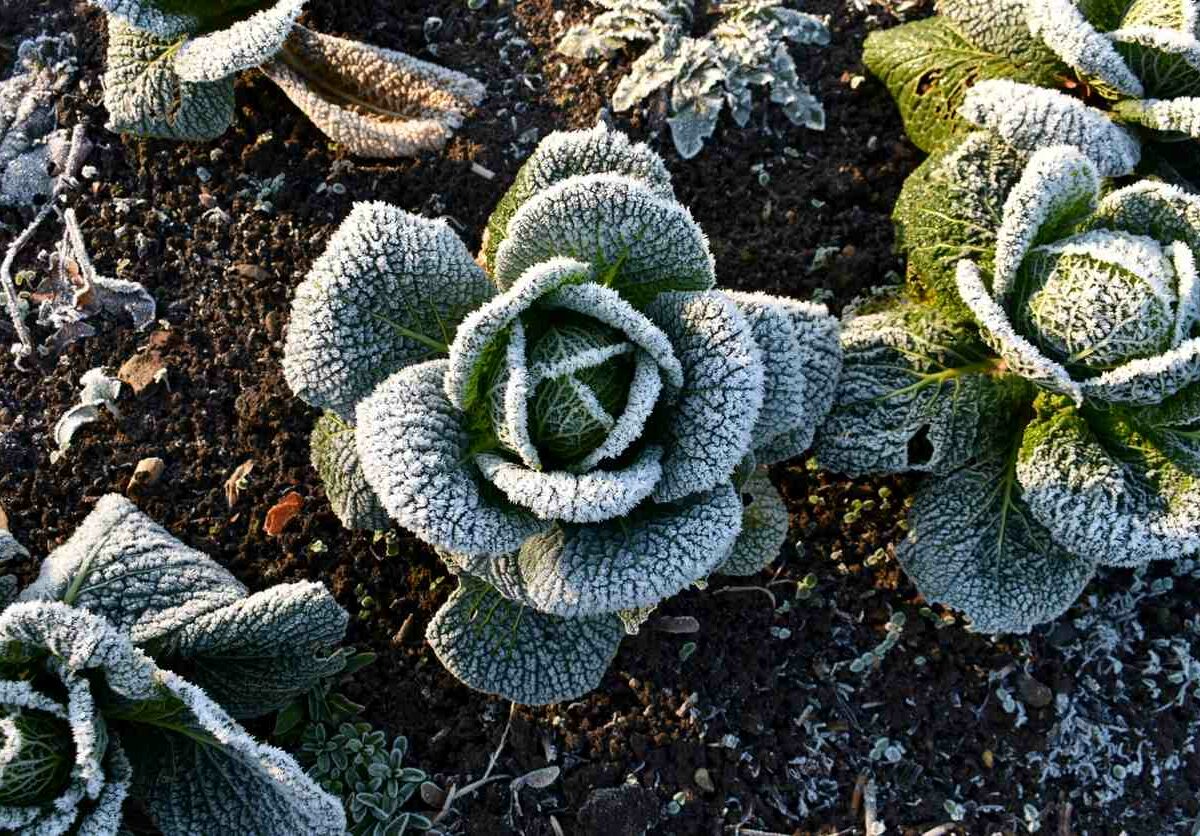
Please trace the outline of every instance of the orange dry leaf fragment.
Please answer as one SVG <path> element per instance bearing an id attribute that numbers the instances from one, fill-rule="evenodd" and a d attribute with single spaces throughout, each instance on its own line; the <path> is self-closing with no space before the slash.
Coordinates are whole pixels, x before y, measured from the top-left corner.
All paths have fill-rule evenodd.
<path id="1" fill-rule="evenodd" d="M 289 493 L 273 507 L 268 511 L 264 525 L 264 531 L 271 536 L 278 536 L 292 519 L 299 513 L 303 502 L 301 495 L 293 491 Z"/>

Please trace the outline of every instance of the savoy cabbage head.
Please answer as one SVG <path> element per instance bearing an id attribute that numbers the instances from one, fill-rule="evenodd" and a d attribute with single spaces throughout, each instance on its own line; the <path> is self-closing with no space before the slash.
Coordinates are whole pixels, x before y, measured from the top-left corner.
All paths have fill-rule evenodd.
<path id="1" fill-rule="evenodd" d="M 1200 548 L 1200 297 L 1196 263 L 1200 247 L 1200 198 L 1169 184 L 1146 180 L 1109 192 L 1093 160 L 1071 145 L 1021 152 L 989 133 L 974 133 L 953 150 L 933 156 L 907 183 L 896 214 L 913 282 L 907 297 L 874 303 L 844 325 L 845 367 L 835 406 L 817 444 L 822 465 L 853 474 L 917 471 L 929 474 L 912 507 L 909 537 L 896 554 L 925 597 L 963 610 L 980 630 L 1022 632 L 1058 616 L 1073 602 L 1098 565 L 1131 566 L 1195 554 Z"/>
<path id="2" fill-rule="evenodd" d="M 635 43 L 649 44 L 614 91 L 613 108 L 622 113 L 661 90 L 669 104 L 668 123 L 677 152 L 684 158 L 694 157 L 714 132 L 720 113 L 727 104 L 738 127 L 745 127 L 751 115 L 754 88 L 770 87 L 770 101 L 779 106 L 793 124 L 824 131 L 825 113 L 822 104 L 800 80 L 789 47 L 793 45 L 828 45 L 831 33 L 820 18 L 789 8 L 780 0 L 734 0 L 712 5 L 720 20 L 704 36 L 691 36 L 695 12 L 693 0 L 592 0 L 606 10 L 588 22 L 571 28 L 558 44 L 558 51 L 576 58 L 606 58 Z"/>
<path id="3" fill-rule="evenodd" d="M 332 414 L 314 436 L 314 459 L 336 510 L 348 525 L 375 527 L 380 509 L 435 548 L 460 577 L 460 587 L 429 625 L 428 638 L 445 665 L 469 686 L 530 704 L 570 699 L 595 687 L 636 614 L 714 572 L 753 573 L 775 557 L 786 532 L 787 513 L 760 468 L 806 450 L 832 399 L 841 360 L 836 321 L 819 306 L 763 295 L 714 290 L 715 270 L 705 235 L 674 194 L 661 159 L 601 125 L 595 130 L 553 134 L 538 146 L 491 217 L 479 265 L 444 222 L 425 220 L 381 203 L 358 204 L 296 292 L 284 360 L 286 378 L 296 395 Z"/>
<path id="4" fill-rule="evenodd" d="M 1115 177 L 1138 171 L 1189 184 L 1200 183 L 1200 4 L 1195 0 L 941 0 L 937 16 L 870 35 L 865 46 L 865 63 L 888 86 L 899 105 L 910 139 L 926 152 L 950 138 L 960 138 L 977 125 L 997 132 L 1013 145 L 1030 151 L 1061 144 L 1077 145 L 1093 160 L 1102 176 Z"/>
<path id="5" fill-rule="evenodd" d="M 311 583 L 286 584 L 253 594 L 208 557 L 184 546 L 117 494 L 103 497 L 76 533 L 43 563 L 40 576 L 0 613 L 0 830 L 33 834 L 75 833 L 113 836 L 121 831 L 125 799 L 137 799 L 166 836 L 206 833 L 340 836 L 346 828 L 341 801 L 322 790 L 287 753 L 254 740 L 237 720 L 271 713 L 345 665 L 337 649 L 348 619 L 323 586 Z"/>
<path id="6" fill-rule="evenodd" d="M 484 86 L 467 76 L 401 53 L 311 31 L 297 23 L 306 0 L 91 0 L 108 14 L 109 32 L 105 95 L 112 130 L 143 136 L 192 141 L 213 139 L 229 128 L 234 116 L 234 79 L 240 71 L 258 67 L 331 139 L 363 157 L 398 157 L 441 148 L 462 121 L 465 112 L 483 100 Z"/>

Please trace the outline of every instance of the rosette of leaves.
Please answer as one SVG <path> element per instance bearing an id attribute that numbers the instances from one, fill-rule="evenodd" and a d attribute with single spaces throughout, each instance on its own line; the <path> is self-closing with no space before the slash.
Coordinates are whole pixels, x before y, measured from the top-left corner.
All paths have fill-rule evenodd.
<path id="1" fill-rule="evenodd" d="M 0 830 L 34 834 L 115 834 L 121 831 L 125 799 L 137 800 L 164 834 L 343 834 L 346 822 L 340 801 L 320 788 L 287 753 L 255 740 L 237 721 L 271 713 L 345 663 L 336 649 L 348 619 L 322 585 L 307 583 L 280 585 L 252 595 L 213 560 L 181 544 L 117 494 L 102 498 L 76 533 L 43 563 L 39 577 L 0 613 Z"/>
<path id="2" fill-rule="evenodd" d="M 349 813 L 349 833 L 353 836 L 398 836 L 403 833 L 426 831 L 432 827 L 432 821 L 424 815 L 403 809 L 428 776 L 420 769 L 403 766 L 409 743 L 404 736 L 396 736 L 389 747 L 385 733 L 364 722 L 352 723 L 339 724 L 336 733 L 331 733 L 324 723 L 314 723 L 305 730 L 299 756 L 309 765 L 309 774 L 326 790 L 344 799 Z"/>
<path id="3" fill-rule="evenodd" d="M 617 112 L 627 111 L 661 90 L 669 105 L 668 123 L 677 152 L 687 160 L 695 156 L 714 132 L 720 113 L 727 104 L 738 127 L 747 126 L 751 113 L 754 87 L 770 86 L 770 101 L 780 106 L 792 124 L 822 131 L 826 125 L 823 106 L 800 80 L 788 45 L 828 45 L 831 34 L 821 18 L 786 7 L 781 0 L 739 0 L 719 4 L 720 20 L 702 37 L 690 36 L 694 15 L 692 0 L 592 0 L 606 10 L 587 23 L 572 27 L 558 44 L 559 52 L 577 58 L 608 58 L 633 43 L 650 42 L 615 89 L 612 105 Z"/>
<path id="4" fill-rule="evenodd" d="M 1117 177 L 1140 171 L 1192 186 L 1199 181 L 1200 119 L 1200 5 L 1196 0 L 940 0 L 938 16 L 870 35 L 863 55 L 869 69 L 886 83 L 900 107 L 910 139 L 928 152 L 946 140 L 963 136 L 977 126 L 995 130 L 1014 146 L 1030 151 L 1061 144 L 1077 145 L 1093 160 L 1102 176 Z"/>
<path id="5" fill-rule="evenodd" d="M 675 198 L 663 162 L 647 148 L 599 125 L 595 130 L 553 134 L 539 145 L 490 219 L 479 266 L 449 227 L 379 204 L 358 204 L 296 292 L 284 359 L 285 376 L 298 397 L 333 414 L 350 432 L 316 434 L 314 454 L 332 502 L 348 524 L 374 526 L 376 507 L 436 548 L 460 578 L 460 587 L 429 625 L 427 637 L 444 664 L 469 686 L 529 704 L 574 698 L 596 686 L 624 634 L 621 615 L 653 605 L 714 572 L 753 573 L 776 556 L 787 527 L 787 513 L 761 467 L 805 451 L 831 401 L 841 361 L 834 320 L 819 306 L 763 295 L 715 291 L 714 264 L 703 232 Z M 342 473 L 328 478 L 331 461 Z"/>
<path id="6" fill-rule="evenodd" d="M 461 124 L 465 113 L 484 98 L 484 86 L 465 75 L 398 52 L 312 31 L 296 23 L 306 0 L 91 0 L 108 14 L 109 34 L 104 96 L 112 130 L 141 136 L 193 141 L 215 139 L 231 125 L 234 113 L 234 79 L 239 72 L 258 67 L 331 139 L 357 155 L 386 158 L 415 155 L 422 151 L 440 149 Z"/>
<path id="7" fill-rule="evenodd" d="M 914 281 L 909 296 L 879 304 L 844 323 L 845 368 L 835 406 L 817 444 L 820 464 L 851 474 L 920 472 L 928 474 L 916 498 L 898 560 L 926 598 L 963 610 L 982 632 L 1021 632 L 1058 616 L 1073 602 L 1098 566 L 1137 566 L 1153 560 L 1180 558 L 1200 550 L 1200 293 L 1195 260 L 1200 248 L 1200 198 L 1170 184 L 1145 180 L 1108 193 L 1094 162 L 1071 145 L 1025 154 L 981 132 L 951 151 L 932 158 L 907 184 L 897 214 Z"/>

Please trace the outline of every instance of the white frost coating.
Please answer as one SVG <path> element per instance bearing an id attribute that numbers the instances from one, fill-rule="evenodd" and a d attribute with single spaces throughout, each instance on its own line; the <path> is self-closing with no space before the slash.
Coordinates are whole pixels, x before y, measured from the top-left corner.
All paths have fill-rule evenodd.
<path id="1" fill-rule="evenodd" d="M 471 439 L 462 423 L 462 414 L 448 401 L 442 385 L 450 363 L 446 361 L 432 361 L 405 369 L 391 377 L 358 406 L 358 446 L 364 473 L 392 517 L 434 546 L 466 554 L 500 554 L 516 550 L 528 538 L 546 527 L 528 512 L 492 503 L 481 491 L 475 466 L 469 456 Z"/>
<path id="2" fill-rule="evenodd" d="M 673 408 L 666 417 L 666 434 L 673 440 L 663 461 L 663 476 L 653 493 L 654 502 L 670 502 L 696 492 L 709 490 L 726 480 L 751 447 L 752 436 L 765 396 L 762 354 L 754 340 L 750 325 L 729 298 L 718 291 L 691 293 L 663 293 L 647 308 L 647 315 L 671 338 L 684 372 L 684 385 L 675 395 Z"/>
<path id="3" fill-rule="evenodd" d="M 1185 32 L 1165 27 L 1151 26 L 1136 26 L 1120 29 L 1107 33 L 1107 37 L 1115 43 L 1139 46 L 1183 60 L 1193 70 L 1200 71 L 1200 44 L 1194 32 Z"/>
<path id="4" fill-rule="evenodd" d="M 1040 150 L 1032 156 L 1020 179 L 1007 198 L 1004 206 L 1001 225 L 996 236 L 992 291 L 997 301 L 1005 302 L 1012 289 L 1022 262 L 1042 229 L 1049 224 L 1062 221 L 1064 215 L 1081 215 L 1094 207 L 1100 190 L 1100 176 L 1094 164 L 1072 146 L 1057 146 Z"/>
<path id="5" fill-rule="evenodd" d="M 1176 290 L 1170 284 L 1174 279 L 1174 265 L 1163 248 L 1155 239 L 1118 230 L 1094 230 L 1074 235 L 1036 248 L 1039 254 L 1090 256 L 1097 261 L 1112 264 L 1140 279 L 1162 306 L 1173 310 L 1177 302 Z"/>
<path id="6" fill-rule="evenodd" d="M 543 262 L 533 265 L 505 292 L 473 311 L 464 318 L 449 349 L 449 362 L 444 389 L 451 403 L 460 410 L 468 406 L 480 361 L 486 351 L 494 348 L 497 340 L 503 337 L 518 316 L 533 306 L 542 296 L 567 283 L 584 280 L 592 276 L 592 268 L 585 262 L 569 258 L 551 258 Z"/>
<path id="7" fill-rule="evenodd" d="M 357 203 L 295 292 L 283 360 L 284 374 L 293 392 L 311 405 L 326 408 L 353 422 L 355 404 L 392 373 L 445 352 L 459 322 L 494 294 L 494 289 L 461 241 L 442 220 L 425 219 L 380 202 Z"/>
<path id="8" fill-rule="evenodd" d="M 319 476 L 331 506 L 343 525 L 350 529 L 369 531 L 386 530 L 391 523 L 363 474 L 357 451 L 354 428 L 334 413 L 325 412 L 315 425 L 311 440 L 311 461 Z"/>
<path id="9" fill-rule="evenodd" d="M 1139 98 L 1144 94 L 1144 87 L 1106 36 L 1095 29 L 1083 15 L 1073 0 L 1027 0 L 1026 19 L 1031 32 L 1040 39 L 1067 64 L 1083 76 L 1098 79 L 1124 96 Z"/>
<path id="10" fill-rule="evenodd" d="M 1180 241 L 1174 241 L 1170 248 L 1171 256 L 1177 280 L 1177 290 L 1178 298 L 1172 348 L 1177 347 L 1190 337 L 1195 326 L 1200 319 L 1200 276 L 1198 276 L 1195 255 L 1188 245 Z"/>
<path id="11" fill-rule="evenodd" d="M 1083 383 L 1082 391 L 1085 396 L 1102 402 L 1135 405 L 1153 405 L 1179 392 L 1200 379 L 1200 338 L 1193 338 L 1185 341 L 1175 348 L 1154 357 L 1136 359 Z"/>
<path id="12" fill-rule="evenodd" d="M 1141 565 L 1153 560 L 1174 560 L 1200 553 L 1200 482 L 1172 466 L 1140 461 L 1126 449 L 1120 459 L 1101 444 L 1078 415 L 1067 412 L 1033 425 L 1027 433 L 1037 432 L 1037 443 L 1024 445 L 1016 471 L 1031 511 L 1063 547 L 1098 564 L 1127 567 Z"/>
<path id="13" fill-rule="evenodd" d="M 526 467 L 534 471 L 542 469 L 540 455 L 530 435 L 528 418 L 529 400 L 535 387 L 531 381 L 527 363 L 527 344 L 524 327 L 519 319 L 514 319 L 508 342 L 505 372 L 508 376 L 503 391 L 503 409 L 504 419 L 499 428 L 501 441 L 515 451 L 521 458 Z"/>
<path id="14" fill-rule="evenodd" d="M 305 0 L 278 0 L 273 5 L 225 28 L 208 34 L 189 38 L 177 52 L 174 59 L 174 70 L 182 80 L 196 82 L 213 82 L 265 63 L 279 52 L 303 8 Z"/>
<path id="15" fill-rule="evenodd" d="M 575 474 L 563 471 L 545 472 L 530 470 L 493 454 L 480 454 L 474 458 L 483 475 L 516 504 L 529 509 L 540 519 L 578 523 L 598 523 L 627 514 L 651 493 L 661 476 L 662 448 L 647 445 L 627 468 L 614 471 L 593 470 L 587 473 Z"/>
<path id="16" fill-rule="evenodd" d="M 741 531 L 725 561 L 715 569 L 713 573 L 734 576 L 747 576 L 756 574 L 776 559 L 787 536 L 789 524 L 788 512 L 783 500 L 768 478 L 766 467 L 760 467 L 755 470 L 742 488 L 742 495 L 750 498 L 750 502 L 744 507 Z"/>
<path id="17" fill-rule="evenodd" d="M 85 372 L 80 379 L 81 387 L 79 403 L 66 411 L 55 424 L 53 434 L 58 449 L 51 453 L 51 462 L 57 461 L 69 448 L 76 432 L 85 425 L 99 420 L 102 414 L 101 409 L 105 409 L 115 418 L 121 417 L 115 402 L 120 395 L 121 382 L 116 378 L 110 377 L 101 366 Z"/>
<path id="18" fill-rule="evenodd" d="M 542 612 L 575 619 L 654 605 L 711 573 L 729 554 L 742 528 L 743 511 L 741 497 L 728 480 L 709 492 L 694 494 L 677 503 L 649 506 L 628 518 L 587 526 L 557 525 L 546 533 L 530 539 L 518 553 L 497 558 L 460 559 L 464 570 L 488 580 L 507 596 Z"/>
<path id="19" fill-rule="evenodd" d="M 1143 180 L 1108 194 L 1099 204 L 1090 227 L 1122 229 L 1135 234 L 1148 235 L 1163 243 L 1175 240 L 1184 240 L 1195 250 L 1200 248 L 1200 197 L 1174 185 L 1150 180 Z"/>
<path id="20" fill-rule="evenodd" d="M 410 157 L 441 149 L 462 124 L 468 111 L 482 102 L 486 92 L 483 84 L 461 73 L 400 52 L 318 33 L 296 24 L 285 46 L 286 55 L 264 64 L 261 69 L 324 134 L 351 153 L 372 158 Z M 338 95 L 330 95 L 329 88 L 335 87 Z"/>
<path id="21" fill-rule="evenodd" d="M 430 622 L 425 636 L 444 667 L 470 687 L 527 705 L 542 705 L 574 699 L 597 687 L 611 662 L 625 633 L 621 620 L 612 615 L 565 619 L 540 613 L 504 599 L 486 585 L 468 576 L 460 576 L 460 586 Z"/>
<path id="22" fill-rule="evenodd" d="M 599 366 L 616 357 L 631 353 L 634 347 L 628 343 L 620 343 L 584 350 L 570 357 L 559 359 L 553 362 L 536 363 L 530 371 L 535 386 L 543 381 L 566 376 L 572 376 L 581 371 Z"/>
<path id="23" fill-rule="evenodd" d="M 1059 548 L 1031 515 L 1002 462 L 989 461 L 965 467 L 945 477 L 926 481 L 917 495 L 909 518 L 909 537 L 895 550 L 898 561 L 928 601 L 941 603 L 962 611 L 971 618 L 973 630 L 985 633 L 1028 633 L 1034 625 L 1057 618 L 1072 604 L 1094 573 L 1094 563 Z"/>
<path id="24" fill-rule="evenodd" d="M 1059 91 L 1002 79 L 980 81 L 969 89 L 960 110 L 962 117 L 975 124 L 993 131 L 1014 147 L 1031 151 L 1055 146 L 1072 145 L 1083 151 L 1095 164 L 1102 177 L 1116 177 L 1131 174 L 1141 158 L 1141 146 L 1136 137 L 1112 120 L 1103 112 Z"/>
<path id="25" fill-rule="evenodd" d="M 700 290 L 712 287 L 716 272 L 706 237 L 687 209 L 672 199 L 664 199 L 641 182 L 621 175 L 601 174 L 568 178 L 534 195 L 519 208 L 507 225 L 507 236 L 496 251 L 493 277 L 502 289 L 515 283 L 529 268 L 558 256 L 591 263 L 598 272 L 612 268 L 616 274 L 608 284 L 636 307 L 646 304 L 663 290 Z"/>
<path id="26" fill-rule="evenodd" d="M 1183 133 L 1195 139 L 1200 139 L 1200 97 L 1181 97 L 1167 100 L 1149 99 L 1130 104 L 1134 118 L 1140 123 L 1159 131 Z"/>
<path id="27" fill-rule="evenodd" d="M 675 387 L 683 386 L 683 372 L 670 340 L 657 326 L 610 288 L 591 282 L 563 287 L 547 295 L 544 300 L 546 307 L 558 307 L 584 314 L 621 331 L 624 336 L 648 353 L 660 367 L 668 384 Z"/>
<path id="28" fill-rule="evenodd" d="M 956 278 L 959 293 L 963 301 L 971 310 L 990 344 L 1007 363 L 1010 371 L 1050 391 L 1070 397 L 1079 405 L 1083 400 L 1083 393 L 1079 384 L 1073 381 L 1065 368 L 1044 355 L 1039 349 L 1016 331 L 1006 312 L 996 302 L 988 292 L 978 267 L 972 262 L 965 260 L 959 262 Z"/>
<path id="29" fill-rule="evenodd" d="M 634 373 L 627 393 L 625 407 L 603 442 L 582 459 L 576 467 L 581 471 L 590 470 L 606 460 L 613 459 L 623 454 L 645 431 L 646 423 L 657 404 L 663 385 L 659 368 L 650 354 L 640 349 L 636 354 Z"/>
<path id="30" fill-rule="evenodd" d="M 205 554 L 186 547 L 121 495 L 106 494 L 66 543 L 54 550 L 42 564 L 37 579 L 22 591 L 20 601 L 61 600 L 74 583 L 71 603 L 105 618 L 111 625 L 129 631 L 135 644 L 161 640 L 183 625 L 246 596 L 247 588 Z"/>
<path id="31" fill-rule="evenodd" d="M 129 25 L 148 32 L 158 38 L 173 38 L 194 31 L 200 27 L 201 23 L 195 16 L 162 11 L 151 0 L 89 0 L 95 5 L 110 15 L 118 18 Z"/>
<path id="32" fill-rule="evenodd" d="M 821 305 L 758 293 L 727 293 L 749 322 L 755 340 L 762 354 L 764 370 L 764 403 L 754 430 L 753 451 L 761 464 L 771 464 L 802 453 L 810 446 L 817 429 L 832 407 L 842 366 L 838 321 Z"/>

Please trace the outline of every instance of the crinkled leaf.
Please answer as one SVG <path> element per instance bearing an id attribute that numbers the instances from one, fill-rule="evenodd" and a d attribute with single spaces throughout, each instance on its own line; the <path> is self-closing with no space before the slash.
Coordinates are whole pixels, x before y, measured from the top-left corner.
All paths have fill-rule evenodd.
<path id="1" fill-rule="evenodd" d="M 1138 408 L 1133 411 L 1131 421 L 1141 433 L 1175 465 L 1193 474 L 1200 474 L 1200 434 L 1197 430 L 1200 425 L 1200 387 L 1192 386 L 1158 404 Z"/>
<path id="2" fill-rule="evenodd" d="M 261 68 L 324 134 L 353 154 L 376 158 L 413 157 L 424 151 L 439 151 L 462 123 L 468 111 L 482 102 L 486 88 L 479 82 L 459 72 L 426 62 L 404 53 L 318 33 L 297 25 L 277 58 Z"/>
<path id="3" fill-rule="evenodd" d="M 647 308 L 647 315 L 670 337 L 684 371 L 684 386 L 673 394 L 673 402 L 666 416 L 664 432 L 670 440 L 662 464 L 663 474 L 652 495 L 656 502 L 674 501 L 695 492 L 708 490 L 726 480 L 750 449 L 764 397 L 764 373 L 761 354 L 748 322 L 728 296 L 716 291 L 701 293 L 663 293 Z"/>
<path id="4" fill-rule="evenodd" d="M 243 70 L 254 68 L 268 61 L 279 51 L 303 8 L 305 0 L 276 0 L 271 5 L 214 32 L 188 38 L 179 49 L 174 58 L 175 73 L 186 82 L 215 82 L 232 76 Z"/>
<path id="5" fill-rule="evenodd" d="M 944 476 L 930 477 L 919 490 L 909 517 L 909 537 L 895 550 L 898 561 L 926 599 L 963 611 L 979 632 L 1027 633 L 1034 625 L 1057 618 L 1073 603 L 1095 571 L 1092 562 L 1060 548 L 1030 512 L 1011 468 L 1002 457 L 976 463 Z"/>
<path id="6" fill-rule="evenodd" d="M 991 273 L 997 232 L 1002 222 L 1005 199 L 1019 180 L 1030 155 L 1003 142 L 989 132 L 975 132 L 957 144 L 930 156 L 905 182 L 893 214 L 898 244 L 908 257 L 908 281 L 957 319 L 971 316 L 958 294 L 955 278 L 958 260 L 975 260 L 986 273 Z"/>
<path id="7" fill-rule="evenodd" d="M 446 668 L 469 687 L 529 705 L 549 704 L 579 697 L 598 686 L 626 631 L 619 617 L 612 615 L 567 619 L 536 612 L 506 599 L 488 585 L 467 576 L 460 576 L 460 586 L 430 622 L 426 635 L 433 650 Z"/>
<path id="8" fill-rule="evenodd" d="M 1200 97 L 1180 97 L 1172 99 L 1125 100 L 1114 104 L 1114 111 L 1124 120 L 1138 124 L 1155 131 L 1184 134 L 1195 139 L 1200 139 Z"/>
<path id="9" fill-rule="evenodd" d="M 1026 19 L 1031 32 L 1078 74 L 1093 83 L 1126 97 L 1140 97 L 1145 92 L 1142 84 L 1106 36 L 1097 30 L 1072 0 L 1037 0 L 1027 4 Z"/>
<path id="10" fill-rule="evenodd" d="M 620 174 L 642 182 L 651 192 L 665 199 L 674 197 L 670 175 L 660 157 L 644 144 L 632 144 L 626 135 L 600 123 L 590 130 L 551 133 L 539 144 L 518 172 L 514 181 L 489 218 L 483 251 L 489 270 L 494 270 L 495 252 L 507 235 L 508 223 L 520 207 L 535 194 L 569 177 L 600 173 Z"/>
<path id="11" fill-rule="evenodd" d="M 507 225 L 507 236 L 496 252 L 494 278 L 501 289 L 511 287 L 531 266 L 560 256 L 591 264 L 598 273 L 606 274 L 606 283 L 636 307 L 643 307 L 665 290 L 708 290 L 715 282 L 714 264 L 705 236 L 686 208 L 672 199 L 665 198 L 642 182 L 620 174 L 599 174 L 570 177 L 537 193 L 518 209 Z"/>
<path id="12" fill-rule="evenodd" d="M 1136 72 L 1144 88 L 1143 97 L 1168 99 L 1180 96 L 1194 95 L 1200 92 L 1200 44 L 1195 33 L 1155 27 L 1137 26 L 1107 33 L 1115 49 Z"/>
<path id="13" fill-rule="evenodd" d="M 189 141 L 206 141 L 220 136 L 231 125 L 234 115 L 234 87 L 232 77 L 209 82 L 190 82 L 182 80 L 175 72 L 172 54 L 178 47 L 178 40 L 158 37 L 130 26 L 116 18 L 110 17 L 104 84 L 105 105 L 109 113 L 109 130 L 143 136 Z"/>
<path id="14" fill-rule="evenodd" d="M 1026 429 L 1016 472 L 1031 512 L 1056 541 L 1087 560 L 1107 565 L 1134 566 L 1158 559 L 1177 559 L 1200 552 L 1200 482 L 1195 474 L 1182 471 L 1119 414 L 1092 415 L 1089 422 L 1076 410 L 1067 408 L 1041 415 Z"/>
<path id="15" fill-rule="evenodd" d="M 723 562 L 715 569 L 713 573 L 735 576 L 744 576 L 756 574 L 776 559 L 787 535 L 789 522 L 787 509 L 778 492 L 769 480 L 766 468 L 758 468 L 740 488 L 744 504 L 741 530 L 731 551 Z"/>
<path id="16" fill-rule="evenodd" d="M 1132 360 L 1083 383 L 1080 390 L 1087 398 L 1102 402 L 1135 405 L 1152 405 L 1176 394 L 1200 380 L 1200 338 L 1193 338 L 1185 341 L 1170 351 L 1151 357 Z"/>
<path id="17" fill-rule="evenodd" d="M 464 570 L 489 582 L 508 598 L 546 613 L 575 619 L 654 605 L 708 575 L 731 552 L 742 523 L 743 508 L 739 494 L 728 481 L 709 492 L 693 494 L 681 502 L 662 505 L 646 504 L 624 518 L 605 523 L 581 526 L 559 525 L 526 541 L 519 552 L 501 557 L 453 555 L 451 559 Z"/>
<path id="18" fill-rule="evenodd" d="M 1116 177 L 1131 174 L 1141 158 L 1140 142 L 1132 133 L 1117 124 L 1103 112 L 1061 92 L 1002 79 L 977 82 L 965 96 L 960 113 L 969 122 L 995 132 L 1006 142 L 1020 149 L 1032 151 L 1063 145 L 1078 147 L 1093 163 L 1102 177 Z"/>
<path id="19" fill-rule="evenodd" d="M 764 402 L 753 432 L 753 449 L 760 463 L 769 464 L 801 454 L 810 446 L 817 429 L 833 405 L 842 364 L 837 320 L 830 316 L 824 306 L 760 294 L 728 293 L 747 320 L 761 354 L 764 371 Z"/>
<path id="20" fill-rule="evenodd" d="M 1187 244 L 1195 253 L 1200 252 L 1200 197 L 1175 186 L 1148 180 L 1143 180 L 1106 195 L 1086 223 L 1086 229 L 1111 229 L 1146 236 L 1162 243 L 1181 241 Z"/>
<path id="21" fill-rule="evenodd" d="M 403 368 L 446 353 L 462 318 L 493 296 L 494 290 L 463 244 L 444 221 L 423 219 L 382 202 L 357 203 L 296 291 L 283 359 L 284 373 L 293 392 L 312 405 L 327 408 L 352 422 L 355 405 L 391 374 Z"/>
<path id="22" fill-rule="evenodd" d="M 342 656 L 333 651 L 344 635 L 348 617 L 323 585 L 310 582 L 277 585 L 201 616 L 174 631 L 155 651 L 156 657 L 180 659 L 188 666 L 190 678 L 232 715 L 241 718 L 257 717 L 280 709 L 292 699 L 310 690 L 318 681 L 339 672 L 345 664 Z"/>
<path id="23" fill-rule="evenodd" d="M 511 506 L 484 482 L 470 456 L 471 438 L 463 423 L 463 414 L 449 403 L 443 387 L 448 361 L 432 361 L 404 369 L 385 381 L 358 407 L 358 448 L 364 474 L 389 515 L 426 541 L 446 550 L 470 554 L 500 554 L 516 550 L 529 537 L 545 529 L 546 525 L 529 513 Z"/>
<path id="24" fill-rule="evenodd" d="M 155 3 L 148 0 L 92 0 L 93 3 L 108 14 L 111 26 L 115 18 L 122 26 L 140 29 L 161 39 L 174 39 L 189 32 L 196 31 L 201 25 L 201 16 L 185 8 L 169 9 L 161 3 Z"/>
<path id="25" fill-rule="evenodd" d="M 975 327 L 945 317 L 937 309 L 901 301 L 881 311 L 851 318 L 843 324 L 842 343 L 845 360 L 834 406 L 817 439 L 816 455 L 822 467 L 851 475 L 915 471 L 943 473 L 965 464 L 988 444 L 988 419 L 997 414 L 1007 417 L 1012 412 L 1011 398 L 1021 395 L 1019 384 L 989 375 L 988 352 L 978 340 Z"/>
<path id="26" fill-rule="evenodd" d="M 390 520 L 363 473 L 358 454 L 354 427 L 346 423 L 334 413 L 326 412 L 315 424 L 311 440 L 311 457 L 335 514 L 346 528 L 369 531 L 386 530 Z"/>
<path id="27" fill-rule="evenodd" d="M 993 51 L 967 39 L 947 18 L 938 16 L 869 35 L 864 46 L 864 64 L 885 83 L 899 107 L 907 133 L 912 142 L 926 152 L 932 152 L 941 142 L 969 132 L 969 126 L 958 117 L 959 108 L 970 85 L 982 80 L 1004 78 L 1031 84 L 1053 86 L 1060 66 L 1043 48 L 1031 46 L 1016 55 Z"/>
<path id="28" fill-rule="evenodd" d="M 206 614 L 243 598 L 247 589 L 211 558 L 182 544 L 122 496 L 111 494 L 102 497 L 75 533 L 43 562 L 38 578 L 22 592 L 22 601 L 62 601 L 101 616 L 115 626 L 128 631 L 135 644 L 159 641 Z"/>

